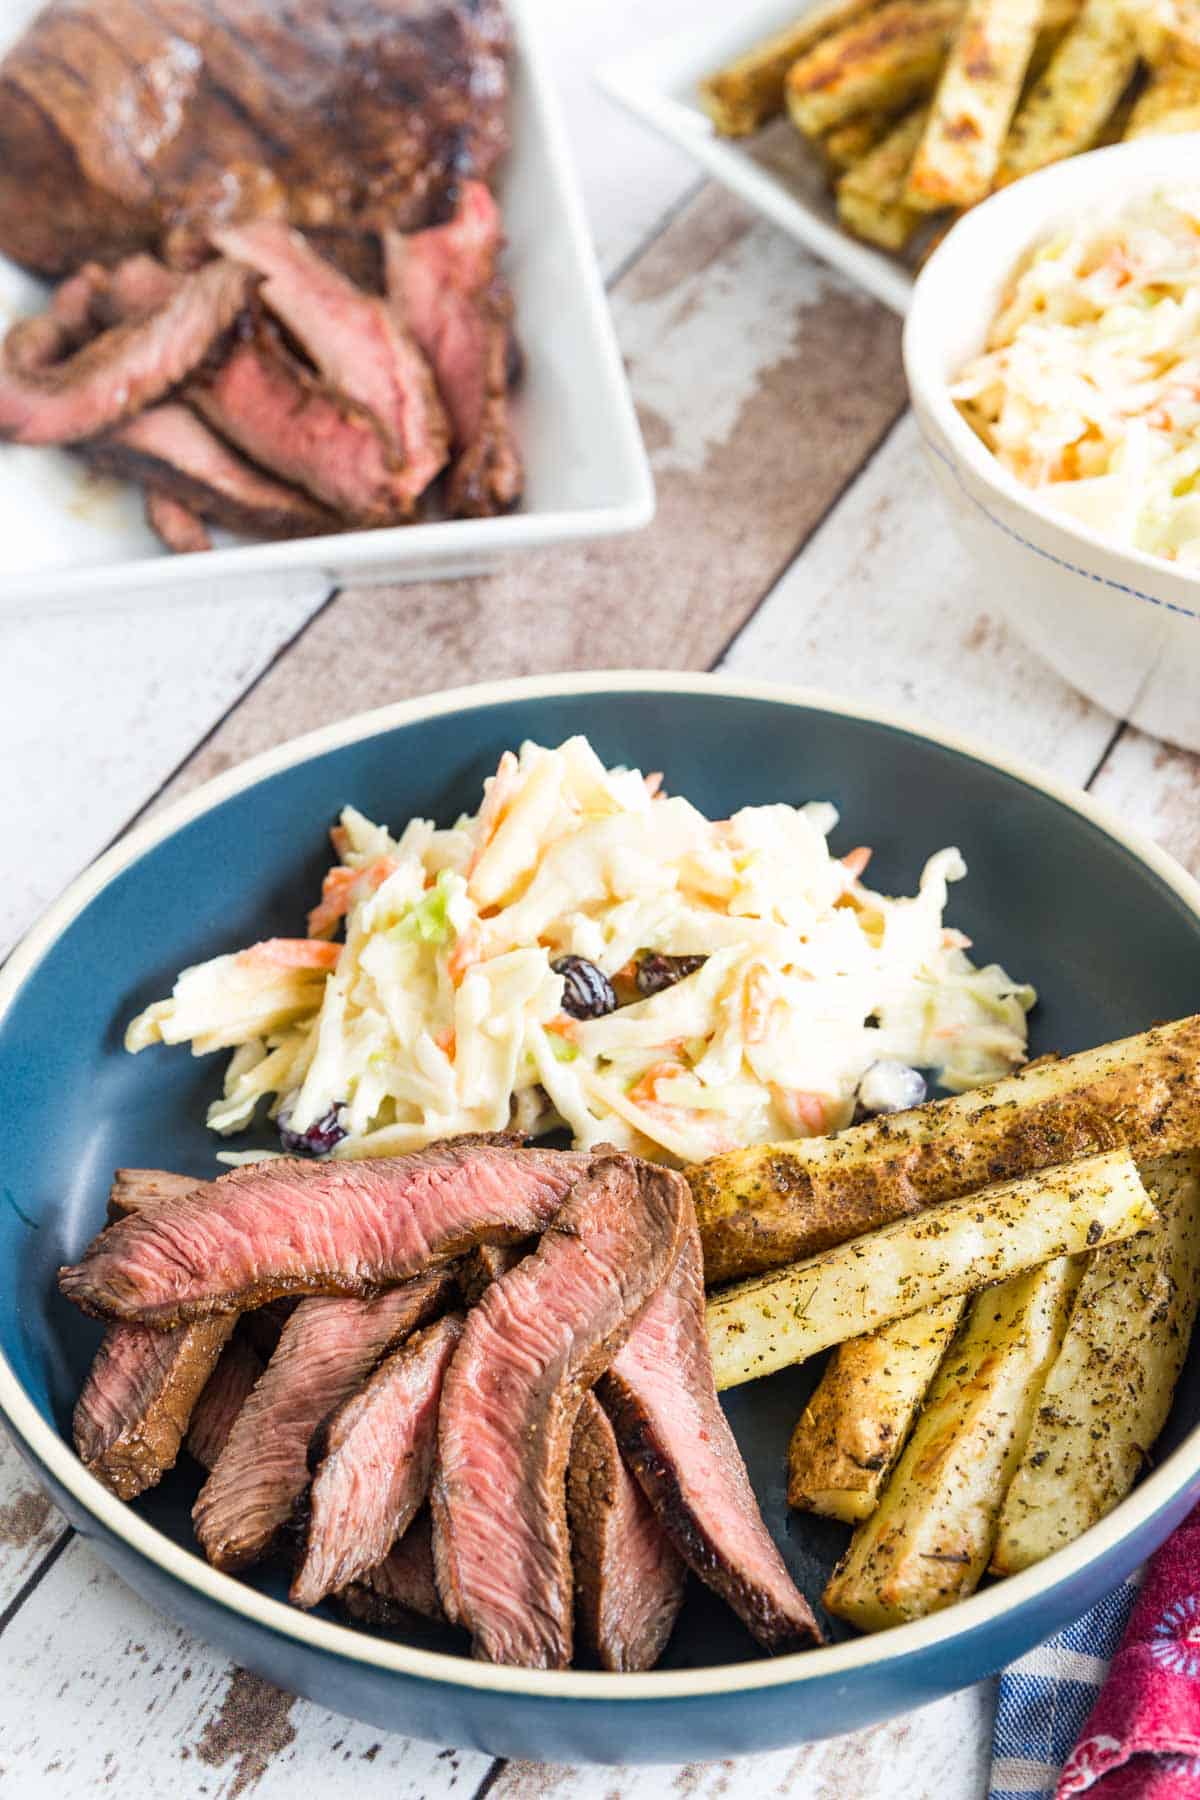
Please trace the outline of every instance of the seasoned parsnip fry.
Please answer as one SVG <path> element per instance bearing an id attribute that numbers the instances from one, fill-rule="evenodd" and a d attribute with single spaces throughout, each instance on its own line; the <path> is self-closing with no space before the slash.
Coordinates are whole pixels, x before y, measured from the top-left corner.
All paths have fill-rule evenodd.
<path id="1" fill-rule="evenodd" d="M 1166 74 L 1179 62 L 1200 69 L 1200 0 L 1138 0 L 1130 9 L 1130 21 L 1138 41 L 1140 52 L 1156 73 Z"/>
<path id="2" fill-rule="evenodd" d="M 1092 146 L 1137 67 L 1138 47 L 1122 0 L 1087 0 L 1077 24 L 1067 33 L 1046 71 L 1018 109 L 996 173 L 998 186 Z"/>
<path id="3" fill-rule="evenodd" d="M 819 140 L 819 146 L 827 159 L 836 169 L 846 169 L 858 162 L 882 140 L 892 128 L 894 121 L 890 114 L 878 110 L 862 113 L 836 127 Z"/>
<path id="4" fill-rule="evenodd" d="M 860 238 L 890 250 L 902 249 L 923 217 L 904 202 L 903 193 L 912 157 L 925 127 L 926 109 L 919 107 L 897 124 L 885 139 L 848 171 L 837 184 L 837 208 L 843 223 Z"/>
<path id="5" fill-rule="evenodd" d="M 827 1610 L 865 1630 L 883 1629 L 946 1607 L 973 1591 L 986 1568 L 1003 1497 L 1023 1449 L 1045 1376 L 1057 1355 L 1080 1274 L 1078 1259 L 1060 1258 L 982 1295 L 973 1304 L 965 1329 L 936 1376 L 925 1409 L 874 1514 L 859 1527 L 823 1596 Z"/>
<path id="6" fill-rule="evenodd" d="M 925 1395 L 969 1302 L 963 1297 L 956 1297 L 897 1322 L 868 1337 L 858 1337 L 838 1346 L 794 1431 L 789 1448 L 789 1505 L 854 1524 L 869 1516 L 898 1457 Z"/>
<path id="7" fill-rule="evenodd" d="M 755 44 L 736 60 L 699 83 L 701 104 L 722 136 L 749 136 L 782 109 L 784 80 L 790 66 L 823 37 L 851 23 L 876 6 L 879 0 L 818 0 L 796 22 L 770 38 Z"/>
<path id="8" fill-rule="evenodd" d="M 707 1321 L 718 1388 L 727 1388 L 764 1375 L 958 1294 L 971 1293 L 1058 1256 L 1071 1255 L 1145 1230 L 1157 1216 L 1128 1153 L 1119 1149 L 994 1187 L 896 1222 L 783 1270 L 736 1285 L 709 1299 Z"/>
<path id="9" fill-rule="evenodd" d="M 720 1156 L 687 1170 L 700 1220 L 709 1283 L 789 1263 L 927 1206 L 1005 1179 L 1123 1143 L 1139 1158 L 1155 1157 L 1200 1145 L 1200 1015 L 1106 1046 L 1030 1068 L 986 1087 L 899 1114 L 871 1120 L 831 1137 L 755 1146 Z"/>
<path id="10" fill-rule="evenodd" d="M 932 89 L 950 37 L 962 11 L 963 0 L 886 0 L 873 14 L 824 39 L 790 67 L 785 82 L 785 101 L 794 123 L 807 135 L 816 135 L 865 110 L 877 108 L 896 110 Z"/>
<path id="11" fill-rule="evenodd" d="M 1072 1541 L 1111 1510 L 1128 1493 L 1166 1419 L 1200 1302 L 1200 1154 L 1191 1153 L 1142 1166 L 1142 1176 L 1157 1198 L 1161 1217 L 1148 1232 L 1097 1253 L 1089 1262 L 1059 1357 L 1046 1380 L 1028 1444 L 1005 1500 L 992 1561 L 992 1571 L 1004 1575 L 1025 1567 Z"/>
<path id="12" fill-rule="evenodd" d="M 1125 139 L 1200 130 L 1200 68 L 1173 60 L 1162 65 L 1134 105 L 1124 133 Z"/>
<path id="13" fill-rule="evenodd" d="M 904 199 L 908 205 L 922 211 L 973 205 L 990 191 L 1004 142 L 1034 48 L 1042 11 L 1041 0 L 969 0 L 936 89 L 926 129 L 909 170 Z"/>

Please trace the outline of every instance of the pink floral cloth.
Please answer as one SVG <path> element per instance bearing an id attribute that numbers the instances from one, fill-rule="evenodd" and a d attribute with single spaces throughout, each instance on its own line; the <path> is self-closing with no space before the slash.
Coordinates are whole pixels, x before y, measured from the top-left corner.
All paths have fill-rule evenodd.
<path id="1" fill-rule="evenodd" d="M 1200 1800 L 1200 1510 L 1198 1506 L 1151 1560 L 1127 1626 L 1094 1707 L 1060 1775 L 1055 1800 L 1087 1793 L 1094 1800 Z"/>

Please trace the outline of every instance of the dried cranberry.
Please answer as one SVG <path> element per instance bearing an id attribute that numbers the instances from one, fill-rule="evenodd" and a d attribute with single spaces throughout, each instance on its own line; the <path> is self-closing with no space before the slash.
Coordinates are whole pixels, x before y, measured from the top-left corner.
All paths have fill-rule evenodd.
<path id="1" fill-rule="evenodd" d="M 574 955 L 566 955 L 553 960 L 551 968 L 564 978 L 563 1011 L 573 1018 L 582 1019 L 601 1017 L 615 1010 L 618 1005 L 617 995 L 609 978 L 597 965 L 582 957 Z"/>
<path id="2" fill-rule="evenodd" d="M 635 978 L 638 991 L 644 997 L 648 997 L 672 986 L 702 967 L 707 958 L 702 955 L 676 956 L 654 952 L 646 952 L 639 959 Z"/>
<path id="3" fill-rule="evenodd" d="M 339 1122 L 339 1106 L 335 1104 L 324 1117 L 313 1124 L 304 1132 L 293 1132 L 282 1115 L 277 1122 L 282 1149 L 292 1154 L 318 1156 L 328 1154 L 348 1134 Z"/>

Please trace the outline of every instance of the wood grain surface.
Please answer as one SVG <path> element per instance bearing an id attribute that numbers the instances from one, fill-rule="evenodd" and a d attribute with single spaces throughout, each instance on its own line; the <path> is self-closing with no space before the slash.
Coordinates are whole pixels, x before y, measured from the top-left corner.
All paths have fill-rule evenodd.
<path id="1" fill-rule="evenodd" d="M 616 0 L 606 9 L 541 8 L 659 493 L 655 524 L 631 539 L 552 551 L 473 581 L 325 593 L 305 582 L 246 608 L 233 596 L 189 609 L 160 604 L 102 618 L 32 620 L 9 632 L 0 678 L 8 878 L 0 892 L 0 939 L 7 940 L 128 821 L 261 749 L 352 712 L 444 686 L 520 673 L 623 666 L 712 669 L 821 687 L 980 737 L 1094 793 L 1200 873 L 1197 761 L 1124 727 L 1068 689 L 977 602 L 971 569 L 943 520 L 904 407 L 896 320 L 695 174 L 676 152 L 621 118 L 592 90 L 592 64 L 645 34 L 687 25 L 695 10 L 680 0 Z M 733 1763 L 622 1771 L 508 1764 L 370 1731 L 269 1687 L 152 1612 L 64 1525 L 9 1445 L 0 1443 L 0 1793 L 69 1800 L 106 1791 L 225 1800 L 318 1794 L 325 1800 L 496 1795 L 508 1800 L 636 1800 L 667 1794 L 729 1800 L 978 1800 L 986 1785 L 991 1684 L 852 1738 Z"/>

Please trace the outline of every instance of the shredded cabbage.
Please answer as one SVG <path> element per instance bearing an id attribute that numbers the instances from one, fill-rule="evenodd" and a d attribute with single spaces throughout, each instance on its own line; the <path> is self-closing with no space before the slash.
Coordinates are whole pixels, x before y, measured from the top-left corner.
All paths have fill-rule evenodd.
<path id="1" fill-rule="evenodd" d="M 1104 537 L 1190 566 L 1200 565 L 1200 185 L 1184 183 L 1058 232 L 1032 252 L 1016 271 L 983 352 L 965 367 L 950 391 L 964 416 L 1005 467 L 1057 511 L 1071 515 Z"/>
<path id="2" fill-rule="evenodd" d="M 871 1063 L 892 1058 L 931 1071 L 953 1090 L 998 1078 L 1023 1061 L 1032 989 L 967 958 L 968 941 L 943 923 L 950 885 L 967 873 L 955 848 L 930 856 L 914 896 L 892 899 L 864 885 L 865 849 L 834 857 L 827 842 L 838 816 L 829 804 L 750 806 L 716 822 L 634 770 L 606 769 L 583 737 L 551 750 L 529 742 L 503 757 L 477 811 L 447 830 L 417 819 L 397 838 L 348 808 L 332 834 L 339 860 L 327 878 L 306 939 L 274 940 L 182 972 L 169 999 L 153 1004 L 128 1027 L 127 1048 L 189 1040 L 194 1051 L 234 1048 L 208 1122 L 222 1136 L 246 1129 L 262 1100 L 299 1135 L 334 1115 L 344 1136 L 332 1153 L 342 1158 L 402 1152 L 454 1133 L 517 1127 L 537 1133 L 565 1127 L 581 1148 L 605 1139 L 665 1160 L 692 1161 L 743 1143 L 836 1130 L 852 1117 L 857 1085 Z M 621 1005 L 601 1017 L 576 1018 L 563 1011 L 564 980 L 552 963 L 567 955 L 589 959 L 613 982 Z M 646 953 L 701 959 L 683 978 L 641 997 L 634 976 Z"/>

